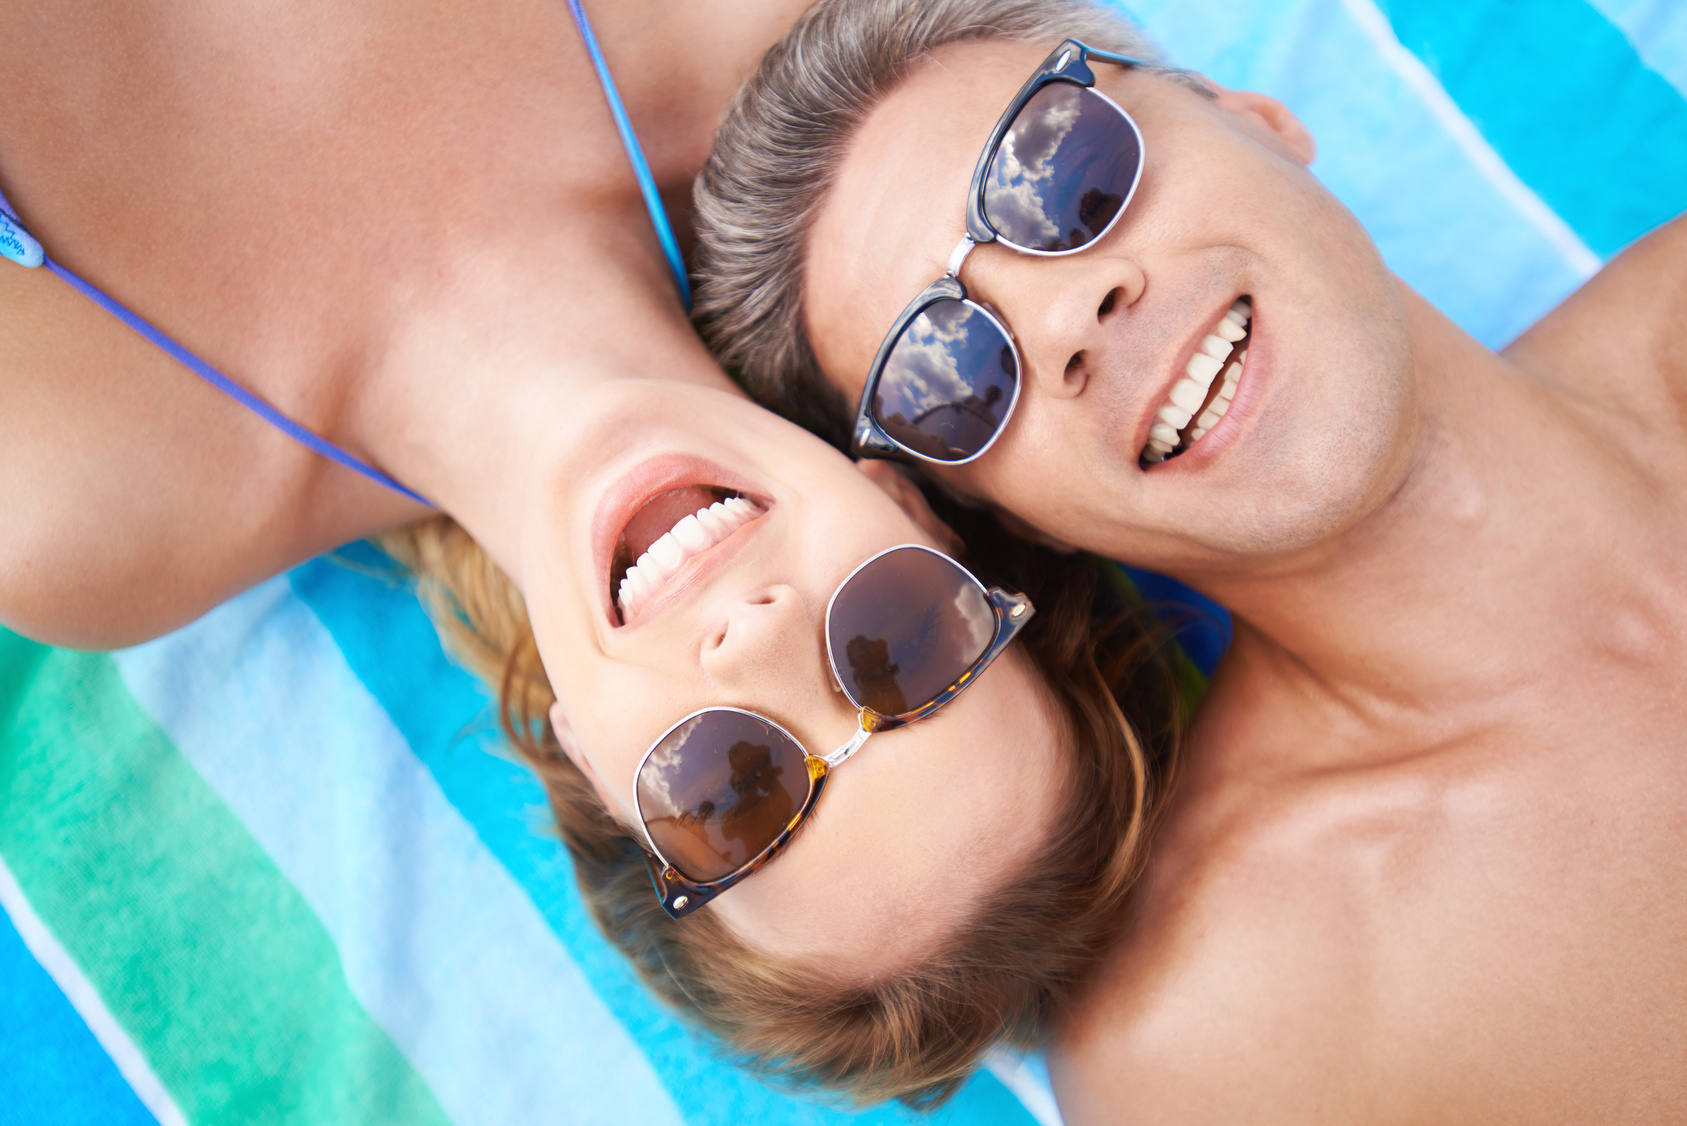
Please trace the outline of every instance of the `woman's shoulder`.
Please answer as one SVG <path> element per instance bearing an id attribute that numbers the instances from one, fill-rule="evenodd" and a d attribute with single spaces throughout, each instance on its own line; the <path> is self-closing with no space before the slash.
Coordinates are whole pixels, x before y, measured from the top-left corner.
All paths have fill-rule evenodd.
<path id="1" fill-rule="evenodd" d="M 188 622 L 221 600 L 293 563 L 378 527 L 359 484 L 328 476 L 338 472 L 228 401 L 51 275 L 0 260 L 0 583 L 0 623 L 36 639 L 85 648 L 107 648 L 140 641 Z"/>

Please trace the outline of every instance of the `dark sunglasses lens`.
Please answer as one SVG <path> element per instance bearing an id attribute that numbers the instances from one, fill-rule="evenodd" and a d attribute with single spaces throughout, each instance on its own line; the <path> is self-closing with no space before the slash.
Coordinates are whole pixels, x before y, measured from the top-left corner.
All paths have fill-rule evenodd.
<path id="1" fill-rule="evenodd" d="M 970 574 L 945 557 L 910 546 L 889 552 L 864 566 L 836 594 L 827 623 L 827 639 L 832 662 L 851 701 L 888 717 L 902 716 L 930 702 L 951 685 L 981 657 L 995 637 L 996 618 L 983 590 Z"/>
<path id="2" fill-rule="evenodd" d="M 707 882 L 727 876 L 752 860 L 777 838 L 802 806 L 810 787 L 803 749 L 777 728 L 749 714 L 713 709 L 696 716 L 671 732 L 646 760 L 637 780 L 639 810 L 653 841 L 664 857 L 692 881 Z"/>
<path id="3" fill-rule="evenodd" d="M 1018 359 L 1012 343 L 993 320 L 972 303 L 944 297 L 925 307 L 905 328 L 890 352 L 873 398 L 874 418 L 887 433 L 911 450 L 939 461 L 961 461 L 982 451 L 1004 423 L 1018 383 Z"/>
<path id="4" fill-rule="evenodd" d="M 1133 186 L 1141 160 L 1139 137 L 1122 113 L 1094 91 L 1065 82 L 1052 82 L 1038 90 L 1018 112 L 990 163 L 984 187 L 983 209 L 990 226 L 1005 240 L 1024 249 L 1052 252 L 1074 250 L 1098 238 L 1121 210 Z"/>

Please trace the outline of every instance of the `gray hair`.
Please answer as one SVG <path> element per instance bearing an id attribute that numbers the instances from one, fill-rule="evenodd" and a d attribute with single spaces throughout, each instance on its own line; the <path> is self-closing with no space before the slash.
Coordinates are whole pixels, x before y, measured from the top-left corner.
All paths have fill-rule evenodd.
<path id="1" fill-rule="evenodd" d="M 806 331 L 802 282 L 807 233 L 851 137 L 874 107 L 903 81 L 925 55 L 946 44 L 973 39 L 1000 39 L 1054 47 L 1067 37 L 1141 59 L 1158 62 L 1159 52 L 1120 13 L 1084 0 L 819 0 L 764 57 L 729 109 L 695 189 L 699 283 L 698 318 L 721 363 L 735 371 L 754 397 L 845 448 L 854 408 L 826 381 Z"/>

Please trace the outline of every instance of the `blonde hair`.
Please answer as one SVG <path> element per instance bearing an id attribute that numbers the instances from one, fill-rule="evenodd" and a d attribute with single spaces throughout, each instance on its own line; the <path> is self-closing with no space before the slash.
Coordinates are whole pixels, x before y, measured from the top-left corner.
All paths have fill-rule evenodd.
<path id="1" fill-rule="evenodd" d="M 825 378 L 807 332 L 802 278 L 808 232 L 852 137 L 871 110 L 900 84 L 927 54 L 946 44 L 975 39 L 999 39 L 1053 47 L 1066 38 L 1152 62 L 1160 56 L 1151 43 L 1119 13 L 1083 0 L 819 0 L 768 53 L 729 109 L 694 191 L 698 282 L 697 318 L 722 365 L 735 370 L 754 397 L 846 449 L 854 409 Z M 1153 68 L 1210 93 L 1199 80 L 1171 67 Z M 954 220 L 958 227 L 964 201 L 956 198 Z"/>
<path id="2" fill-rule="evenodd" d="M 874 985 L 842 983 L 820 966 L 789 963 L 749 948 L 707 910 L 675 923 L 661 911 L 647 876 L 642 842 L 606 811 L 583 775 L 563 753 L 543 718 L 555 697 L 540 663 L 520 593 L 458 524 L 443 516 L 383 537 L 384 549 L 411 569 L 446 641 L 464 663 L 497 689 L 504 730 L 545 784 L 586 902 L 601 928 L 658 994 L 720 1037 L 753 1068 L 796 1084 L 841 1090 L 863 1104 L 897 1098 L 916 1106 L 936 1105 L 956 1091 L 988 1049 L 1001 1041 L 1032 1047 L 1040 1024 L 1093 967 L 1118 930 L 1144 859 L 1149 828 L 1171 782 L 1182 715 L 1171 675 L 1150 631 L 1124 606 L 1097 617 L 1099 564 L 1084 557 L 1061 556 L 1007 537 L 987 515 L 955 508 L 937 495 L 932 500 L 965 540 L 990 543 L 991 552 L 968 559 L 983 580 L 1026 592 L 1039 608 L 1019 640 L 1045 684 L 1069 733 L 1070 782 L 1057 833 L 1017 880 L 995 894 L 925 962 Z M 1127 719 L 1119 701 L 1129 702 L 1136 724 Z"/>

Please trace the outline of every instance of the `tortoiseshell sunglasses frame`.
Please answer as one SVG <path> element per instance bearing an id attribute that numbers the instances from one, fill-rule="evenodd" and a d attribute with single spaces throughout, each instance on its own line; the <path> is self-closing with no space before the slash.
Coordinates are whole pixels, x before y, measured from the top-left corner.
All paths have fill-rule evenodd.
<path id="1" fill-rule="evenodd" d="M 829 756 L 809 755 L 803 743 L 777 722 L 757 712 L 730 706 L 712 706 L 694 711 L 670 726 L 649 747 L 634 770 L 634 799 L 647 849 L 644 857 L 662 908 L 674 919 L 683 918 L 755 873 L 781 853 L 814 810 L 831 772 L 844 763 L 874 733 L 898 728 L 927 718 L 953 700 L 998 658 L 1036 612 L 1029 598 L 997 588 L 986 588 L 968 568 L 945 554 L 920 544 L 901 544 L 880 551 L 856 567 L 837 586 L 828 602 L 826 616 L 828 662 L 835 682 L 858 709 L 856 733 Z M 712 881 L 694 881 L 683 874 L 658 849 L 638 804 L 638 779 L 651 756 L 679 728 L 701 716 L 716 712 L 740 713 L 772 727 L 803 752 L 810 787 L 803 802 L 781 832 L 762 851 L 731 872 Z M 846 686 L 833 658 L 830 637 L 832 609 L 840 592 L 864 569 L 890 553 L 911 548 L 927 552 L 948 562 L 982 592 L 995 617 L 995 634 L 982 653 L 956 679 L 926 703 L 897 715 L 883 715 L 856 701 Z"/>

